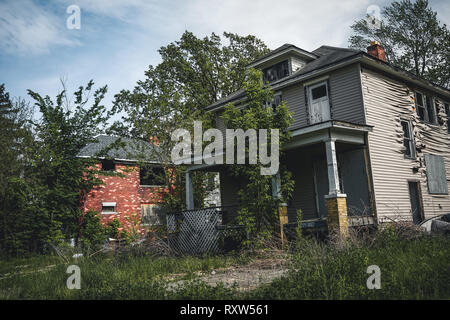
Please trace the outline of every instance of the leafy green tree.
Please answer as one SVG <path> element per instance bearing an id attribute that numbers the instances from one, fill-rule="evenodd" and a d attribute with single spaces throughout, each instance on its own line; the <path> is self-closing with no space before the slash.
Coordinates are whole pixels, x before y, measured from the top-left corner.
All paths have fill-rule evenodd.
<path id="1" fill-rule="evenodd" d="M 237 178 L 236 180 L 241 182 L 238 193 L 240 206 L 236 220 L 237 224 L 243 224 L 253 239 L 268 237 L 273 234 L 277 225 L 278 209 L 281 203 L 288 201 L 293 191 L 294 183 L 290 172 L 284 167 L 280 167 L 279 172 L 281 180 L 281 197 L 274 197 L 272 193 L 272 182 L 273 176 L 267 175 L 261 175 L 261 163 L 258 152 L 258 159 L 257 164 L 235 165 L 230 166 L 229 173 Z M 246 108 L 238 108 L 231 103 L 226 105 L 223 118 L 228 129 L 266 129 L 269 135 L 271 129 L 279 129 L 279 146 L 281 158 L 283 145 L 290 140 L 290 133 L 288 129 L 292 122 L 292 116 L 284 102 L 273 108 L 270 104 L 273 98 L 273 92 L 262 82 L 262 71 L 251 69 L 247 74 L 247 78 L 243 85 L 247 95 Z M 271 136 L 266 143 L 270 144 Z"/>
<path id="2" fill-rule="evenodd" d="M 382 10 L 379 28 L 373 26 L 364 19 L 357 21 L 351 26 L 353 33 L 349 38 L 350 46 L 364 50 L 374 40 L 379 41 L 385 49 L 387 60 L 393 64 L 439 85 L 446 87 L 450 87 L 450 33 L 448 28 L 438 20 L 437 13 L 430 7 L 427 0 L 418 0 L 414 2 L 406 0 L 392 2 Z"/>
<path id="3" fill-rule="evenodd" d="M 224 39 L 213 33 L 209 37 L 199 38 L 187 30 L 182 36 L 180 40 L 160 48 L 159 52 L 163 61 L 156 66 L 150 66 L 143 81 L 138 81 L 136 86 L 132 91 L 124 90 L 115 96 L 114 111 L 121 112 L 123 118 L 112 126 L 111 131 L 122 136 L 127 136 L 143 141 L 157 137 L 158 150 L 158 159 L 165 166 L 167 185 L 171 186 L 165 200 L 170 210 L 180 210 L 185 206 L 184 195 L 184 167 L 171 168 L 170 161 L 171 150 L 175 144 L 171 139 L 172 132 L 179 128 L 185 128 L 192 131 L 193 120 L 203 121 L 203 127 L 207 128 L 212 126 L 211 114 L 205 113 L 204 108 L 214 102 L 227 95 L 236 91 L 242 87 L 246 65 L 269 50 L 260 40 L 253 36 L 241 36 L 230 33 L 224 33 Z M 194 199 L 201 202 L 205 194 L 205 183 L 209 175 L 205 173 L 197 173 L 194 178 L 195 192 Z M 227 41 L 227 45 L 222 44 L 223 40 Z"/>
<path id="4" fill-rule="evenodd" d="M 94 167 L 95 159 L 83 159 L 77 157 L 81 149 L 89 143 L 96 141 L 94 137 L 103 131 L 111 115 L 101 103 L 106 91 L 106 86 L 93 91 L 94 82 L 90 81 L 86 87 L 80 87 L 74 94 L 73 104 L 64 89 L 53 102 L 48 96 L 42 97 L 38 93 L 28 90 L 40 112 L 40 118 L 36 120 L 32 119 L 30 110 L 23 102 L 13 105 L 4 91 L 4 86 L 0 86 L 0 143 L 3 150 L 1 165 L 5 167 L 0 174 L 2 185 L 0 189 L 0 247 L 3 253 L 19 255 L 28 252 L 43 252 L 49 244 L 57 243 L 61 240 L 79 236 L 85 231 L 83 239 L 91 244 L 98 244 L 98 235 L 99 223 L 89 215 L 85 217 L 81 207 L 85 196 L 94 186 L 103 183 L 97 178 L 98 170 Z M 92 95 L 93 102 L 88 101 Z"/>
<path id="5" fill-rule="evenodd" d="M 0 148 L 1 152 L 0 163 L 0 252 L 8 253 L 21 254 L 25 243 L 24 239 L 30 239 L 30 235 L 29 228 L 25 227 L 33 223 L 33 217 L 26 214 L 29 209 L 28 204 L 30 200 L 27 196 L 27 191 L 29 188 L 25 180 L 25 173 L 26 167 L 29 157 L 29 150 L 32 145 L 33 137 L 30 126 L 27 121 L 31 116 L 32 112 L 32 108 L 22 100 L 18 99 L 12 101 L 6 91 L 4 84 L 0 85 Z"/>
<path id="6" fill-rule="evenodd" d="M 104 130 L 111 115 L 101 103 L 107 91 L 106 86 L 93 90 L 94 84 L 92 80 L 85 87 L 81 86 L 74 94 L 73 105 L 65 90 L 56 96 L 56 101 L 52 101 L 49 96 L 43 97 L 37 93 L 30 90 L 28 91 L 42 115 L 39 120 L 33 122 L 36 139 L 28 173 L 28 177 L 35 188 L 34 193 L 40 203 L 40 207 L 43 212 L 41 219 L 43 230 L 47 233 L 46 238 L 38 237 L 41 242 L 52 242 L 79 235 L 82 218 L 80 218 L 80 210 L 84 197 L 94 186 L 102 183 L 96 176 L 98 170 L 93 167 L 95 159 L 83 159 L 77 157 L 81 149 L 89 143 L 96 141 L 94 137 Z M 88 102 L 92 94 L 93 103 Z"/>

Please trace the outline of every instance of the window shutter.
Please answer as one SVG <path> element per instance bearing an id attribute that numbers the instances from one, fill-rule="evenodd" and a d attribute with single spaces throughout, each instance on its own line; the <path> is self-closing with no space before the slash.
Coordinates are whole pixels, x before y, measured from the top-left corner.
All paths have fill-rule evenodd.
<path id="1" fill-rule="evenodd" d="M 427 174 L 428 192 L 434 194 L 448 194 L 448 189 L 446 177 L 446 173 L 444 159 L 442 156 L 433 155 L 429 154 L 425 154 L 425 161 Z"/>

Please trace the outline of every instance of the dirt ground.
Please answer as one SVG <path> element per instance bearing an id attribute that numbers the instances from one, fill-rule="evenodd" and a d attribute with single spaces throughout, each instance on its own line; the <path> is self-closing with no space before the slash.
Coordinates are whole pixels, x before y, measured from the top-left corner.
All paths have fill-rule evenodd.
<path id="1" fill-rule="evenodd" d="M 265 259 L 255 260 L 249 264 L 240 266 L 235 266 L 213 270 L 208 272 L 197 272 L 198 279 L 207 283 L 208 285 L 215 286 L 219 283 L 223 283 L 226 287 L 230 287 L 236 284 L 238 291 L 244 291 L 253 289 L 263 284 L 268 283 L 279 277 L 281 277 L 287 273 L 288 269 L 286 265 L 286 260 L 282 258 L 269 259 Z M 187 274 L 177 274 L 169 276 L 166 280 L 171 280 L 168 287 L 170 289 L 175 289 L 188 280 L 178 280 Z"/>

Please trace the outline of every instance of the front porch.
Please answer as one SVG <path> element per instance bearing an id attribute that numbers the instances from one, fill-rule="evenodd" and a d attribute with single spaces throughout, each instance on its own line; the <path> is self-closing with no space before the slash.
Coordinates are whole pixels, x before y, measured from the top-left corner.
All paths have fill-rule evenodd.
<path id="1" fill-rule="evenodd" d="M 288 170 L 292 172 L 295 185 L 292 199 L 280 209 L 280 223 L 290 225 L 296 223 L 297 210 L 301 210 L 303 218 L 302 227 L 324 229 L 337 228 L 341 234 L 346 234 L 349 227 L 361 225 L 370 225 L 376 223 L 369 159 L 367 144 L 367 134 L 372 127 L 339 121 L 328 121 L 301 128 L 292 130 L 292 139 L 284 148 L 285 155 L 281 161 L 285 163 Z M 191 175 L 194 170 L 205 170 L 220 173 L 220 190 L 221 206 L 237 209 L 233 212 L 227 209 L 227 216 L 222 216 L 222 223 L 227 224 L 240 206 L 237 191 L 241 188 L 240 182 L 226 174 L 226 165 L 212 165 L 200 164 L 189 167 L 186 173 L 186 204 L 188 210 L 195 210 L 194 203 Z M 279 175 L 274 175 L 272 185 L 273 196 L 277 196 L 280 185 Z"/>

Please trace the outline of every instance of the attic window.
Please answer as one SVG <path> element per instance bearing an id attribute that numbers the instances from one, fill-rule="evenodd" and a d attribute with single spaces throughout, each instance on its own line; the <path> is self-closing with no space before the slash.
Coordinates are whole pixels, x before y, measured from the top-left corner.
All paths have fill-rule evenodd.
<path id="1" fill-rule="evenodd" d="M 289 75 L 289 65 L 288 60 L 285 60 L 263 70 L 263 79 L 265 83 L 269 83 L 280 79 L 285 77 Z"/>
<path id="2" fill-rule="evenodd" d="M 102 170 L 105 171 L 114 171 L 115 169 L 115 164 L 113 160 L 109 160 L 103 159 L 101 163 L 102 165 Z"/>

